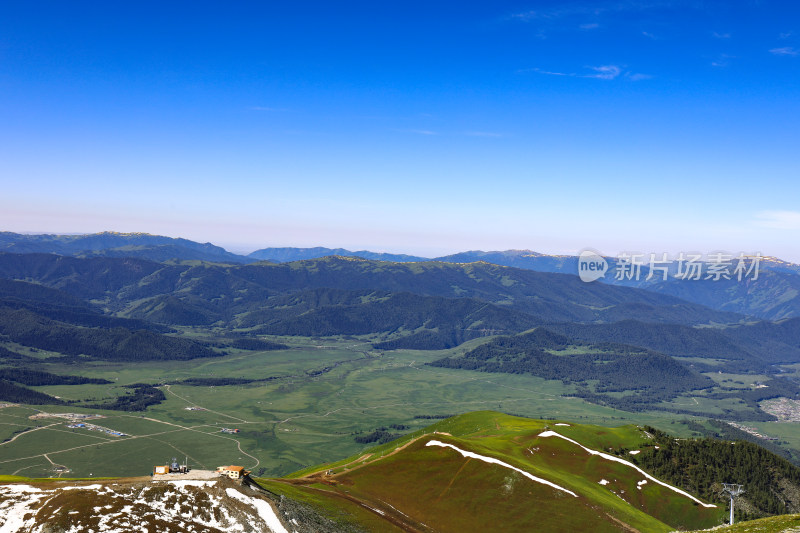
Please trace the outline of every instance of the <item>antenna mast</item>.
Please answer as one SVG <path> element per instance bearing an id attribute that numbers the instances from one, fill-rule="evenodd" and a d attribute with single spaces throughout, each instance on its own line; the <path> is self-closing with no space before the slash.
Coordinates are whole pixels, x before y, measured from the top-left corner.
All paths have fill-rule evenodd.
<path id="1" fill-rule="evenodd" d="M 731 502 L 730 505 L 730 520 L 729 524 L 733 526 L 734 520 L 734 499 L 744 493 L 743 485 L 737 484 L 723 483 L 723 490 L 728 493 L 729 493 Z"/>

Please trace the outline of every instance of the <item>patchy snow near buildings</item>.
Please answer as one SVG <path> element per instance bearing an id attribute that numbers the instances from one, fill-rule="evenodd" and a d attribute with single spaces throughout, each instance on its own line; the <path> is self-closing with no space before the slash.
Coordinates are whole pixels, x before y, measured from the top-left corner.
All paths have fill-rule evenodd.
<path id="1" fill-rule="evenodd" d="M 54 530 L 75 532 L 118 533 L 133 531 L 221 531 L 241 533 L 289 533 L 284 523 L 290 523 L 268 499 L 249 489 L 236 487 L 218 478 L 205 481 L 159 479 L 159 483 L 117 480 L 101 484 L 97 483 L 73 482 L 30 484 L 0 484 L 0 532 L 7 533 Z"/>
<path id="2" fill-rule="evenodd" d="M 177 479 L 186 480 L 196 479 L 201 480 L 207 480 L 217 478 L 221 476 L 229 478 L 237 481 L 241 481 L 249 475 L 251 471 L 246 470 L 241 466 L 232 465 L 224 466 L 219 466 L 215 471 L 207 470 L 193 470 L 188 467 L 188 460 L 183 464 L 179 464 L 176 458 L 167 464 L 153 466 L 153 480 L 173 480 Z"/>

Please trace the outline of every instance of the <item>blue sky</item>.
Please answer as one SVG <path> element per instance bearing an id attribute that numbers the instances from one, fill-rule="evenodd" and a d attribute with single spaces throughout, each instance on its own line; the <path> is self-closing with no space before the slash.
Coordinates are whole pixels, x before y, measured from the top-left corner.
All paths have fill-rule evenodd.
<path id="1" fill-rule="evenodd" d="M 800 262 L 800 4 L 774 1 L 612 1 L 448 2 L 291 2 L 213 3 L 5 2 L 0 8 L 0 230 L 29 232 L 141 231 L 213 242 L 239 252 L 267 246 L 337 246 L 434 255 L 468 249 L 524 248 L 564 254 L 590 246 L 605 252 L 756 251 Z"/>

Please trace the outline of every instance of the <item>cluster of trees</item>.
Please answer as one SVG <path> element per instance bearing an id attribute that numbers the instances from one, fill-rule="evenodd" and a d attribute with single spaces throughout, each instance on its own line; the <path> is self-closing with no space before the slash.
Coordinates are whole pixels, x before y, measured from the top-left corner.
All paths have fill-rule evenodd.
<path id="1" fill-rule="evenodd" d="M 151 405 L 156 405 L 166 400 L 164 393 L 153 385 L 141 383 L 124 386 L 132 392 L 116 397 L 108 403 L 85 403 L 79 404 L 74 401 L 66 402 L 47 394 L 23 386 L 98 384 L 110 384 L 111 382 L 103 379 L 85 378 L 80 376 L 58 375 L 40 371 L 11 368 L 0 369 L 0 401 L 37 405 L 58 405 L 71 404 L 89 408 L 124 411 L 142 411 Z"/>
<path id="2" fill-rule="evenodd" d="M 720 330 L 709 328 L 698 328 L 677 324 L 659 324 L 636 320 L 626 320 L 618 322 L 603 324 L 560 324 L 550 326 L 553 330 L 579 340 L 592 343 L 600 343 L 609 342 L 626 344 L 649 349 L 675 356 L 689 356 L 731 360 L 746 359 L 752 356 L 722 334 Z"/>
<path id="3" fill-rule="evenodd" d="M 753 409 L 758 410 L 758 402 L 764 400 L 782 397 L 795 398 L 800 395 L 800 388 L 795 383 L 784 378 L 775 377 L 764 383 L 764 387 L 749 389 L 736 389 L 734 388 L 713 393 L 707 396 L 712 399 L 724 399 L 731 398 L 743 400 L 747 405 Z"/>
<path id="4" fill-rule="evenodd" d="M 82 327 L 55 321 L 23 308 L 15 309 L 0 306 L 0 333 L 5 335 L 12 341 L 28 346 L 74 356 L 84 355 L 98 359 L 124 361 L 192 359 L 199 357 L 211 357 L 217 355 L 213 350 L 192 340 L 172 337 L 145 330 L 133 331 L 118 327 L 110 329 Z"/>
<path id="5" fill-rule="evenodd" d="M 592 401 L 615 402 L 615 406 L 634 409 L 638 406 L 655 403 L 673 398 L 682 392 L 697 389 L 709 388 L 714 385 L 710 379 L 690 370 L 672 358 L 661 354 L 626 345 L 607 343 L 595 345 L 572 341 L 566 337 L 541 328 L 528 333 L 514 336 L 499 337 L 470 351 L 459 357 L 448 357 L 432 362 L 431 366 L 517 374 L 525 373 L 548 379 L 582 383 L 597 382 L 593 391 L 586 386 L 576 394 Z M 602 394 L 637 390 L 636 395 L 626 399 Z"/>
<path id="6" fill-rule="evenodd" d="M 736 483 L 744 485 L 746 491 L 745 498 L 756 511 L 753 515 L 745 518 L 794 512 L 800 509 L 800 469 L 786 460 L 751 442 L 720 440 L 710 438 L 692 439 L 677 439 L 651 427 L 644 428 L 655 437 L 654 446 L 643 447 L 641 453 L 631 457 L 639 465 L 657 477 L 696 494 L 707 500 L 725 502 L 726 498 L 721 493 L 721 483 Z"/>
<path id="7" fill-rule="evenodd" d="M 411 349 L 424 350 L 441 350 L 451 348 L 459 345 L 466 341 L 481 336 L 481 332 L 478 328 L 472 329 L 463 329 L 437 330 L 424 330 L 408 335 L 394 339 L 377 343 L 373 343 L 373 348 L 381 350 Z"/>
<path id="8" fill-rule="evenodd" d="M 4 379 L 0 379 L 0 400 L 9 402 L 38 405 L 48 404 L 53 405 L 60 405 L 65 403 L 54 397 L 19 385 Z"/>
<path id="9" fill-rule="evenodd" d="M 168 327 L 141 320 L 116 317 L 102 314 L 86 306 L 65 306 L 42 302 L 35 302 L 25 301 L 15 298 L 2 297 L 2 292 L 0 292 L 0 307 L 12 310 L 25 309 L 37 315 L 56 321 L 84 327 L 113 328 L 124 328 L 134 330 L 145 330 L 163 333 L 175 331 Z M 27 286 L 35 286 L 34 284 L 23 283 Z"/>
<path id="10" fill-rule="evenodd" d="M 17 362 L 27 358 L 23 355 L 12 351 L 0 346 L 0 363 Z"/>
<path id="11" fill-rule="evenodd" d="M 797 466 L 800 466 L 800 452 L 790 448 L 783 448 L 775 441 L 771 441 L 760 438 L 737 428 L 722 420 L 710 419 L 708 422 L 711 427 L 711 429 L 691 419 L 682 421 L 687 427 L 701 436 L 707 437 L 719 440 L 734 441 L 747 441 L 759 445 L 774 454 L 788 460 Z"/>
<path id="12" fill-rule="evenodd" d="M 631 389 L 630 394 L 618 396 L 593 392 L 586 385 L 579 387 L 577 391 L 566 395 L 580 398 L 592 403 L 630 412 L 639 412 L 651 410 L 667 410 L 672 413 L 683 414 L 698 414 L 692 411 L 661 407 L 655 404 L 673 399 L 680 391 L 671 390 L 666 388 L 643 390 L 637 390 Z M 730 419 L 744 419 L 751 415 L 749 411 L 736 414 Z"/>
<path id="13" fill-rule="evenodd" d="M 800 319 L 791 319 L 778 324 L 763 322 L 724 328 L 698 328 L 687 325 L 650 323 L 642 320 L 630 320 L 601 324 L 584 324 L 566 323 L 549 325 L 553 330 L 573 338 L 592 343 L 609 342 L 623 343 L 653 350 L 674 356 L 704 357 L 725 360 L 723 370 L 735 372 L 769 372 L 771 363 L 796 361 L 800 356 Z M 705 366 L 704 370 L 720 370 L 720 366 Z"/>
<path id="14" fill-rule="evenodd" d="M 132 394 L 126 394 L 116 397 L 113 402 L 90 405 L 85 405 L 82 407 L 101 409 L 123 411 L 145 411 L 149 405 L 156 405 L 166 400 L 166 397 L 162 391 L 151 384 L 138 383 L 124 386 L 132 390 Z"/>
<path id="15" fill-rule="evenodd" d="M 79 376 L 53 374 L 48 372 L 21 368 L 2 368 L 0 371 L 0 380 L 12 381 L 23 385 L 32 386 L 59 385 L 103 384 L 109 384 L 113 382 L 104 379 L 98 378 L 90 378 Z"/>
<path id="16" fill-rule="evenodd" d="M 389 431 L 389 429 L 400 430 L 405 430 L 409 429 L 409 426 L 398 424 L 394 424 L 388 427 L 383 426 L 369 433 L 356 435 L 354 438 L 354 442 L 361 444 L 367 444 L 371 443 L 384 444 L 393 440 L 394 440 L 402 435 L 399 433 L 393 433 Z"/>
<path id="17" fill-rule="evenodd" d="M 267 340 L 249 337 L 244 337 L 235 339 L 227 343 L 228 346 L 238 349 L 254 351 L 265 351 L 286 349 L 290 348 L 287 345 Z"/>

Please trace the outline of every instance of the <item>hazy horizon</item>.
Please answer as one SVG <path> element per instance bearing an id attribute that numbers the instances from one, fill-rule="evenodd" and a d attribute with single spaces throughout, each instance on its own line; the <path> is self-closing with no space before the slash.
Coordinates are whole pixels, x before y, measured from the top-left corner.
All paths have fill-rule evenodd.
<path id="1" fill-rule="evenodd" d="M 541 248 L 510 247 L 506 248 L 493 247 L 477 248 L 448 248 L 430 249 L 426 252 L 393 248 L 382 245 L 364 245 L 344 246 L 336 244 L 315 243 L 299 245 L 294 243 L 284 244 L 251 244 L 247 246 L 242 246 L 235 244 L 227 244 L 223 241 L 213 241 L 205 239 L 192 239 L 182 235 L 168 235 L 137 231 L 101 230 L 90 232 L 28 231 L 16 231 L 12 232 L 27 235 L 61 235 L 78 236 L 102 233 L 143 234 L 173 238 L 182 238 L 201 243 L 209 243 L 223 248 L 229 252 L 245 256 L 262 249 L 271 248 L 313 248 L 346 249 L 352 252 L 360 251 L 417 256 L 429 259 L 451 255 L 464 252 L 478 252 L 529 251 L 552 256 L 566 255 L 577 256 L 584 249 L 598 249 L 592 246 L 584 246 L 580 248 L 553 251 Z M 662 253 L 667 253 L 669 258 L 673 258 L 682 252 L 698 252 L 704 254 L 710 254 L 716 252 L 727 252 L 733 254 L 745 253 L 743 254 L 758 253 L 765 257 L 772 257 L 793 263 L 800 263 L 800 260 L 790 257 L 783 257 L 760 250 L 699 250 L 683 249 L 679 250 L 621 249 L 619 250 L 598 250 L 607 257 L 615 257 L 621 253 L 637 252 L 646 254 L 655 253 L 659 258 Z M 0 232 L 9 230 L 0 227 Z"/>

